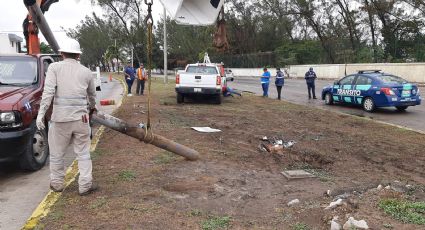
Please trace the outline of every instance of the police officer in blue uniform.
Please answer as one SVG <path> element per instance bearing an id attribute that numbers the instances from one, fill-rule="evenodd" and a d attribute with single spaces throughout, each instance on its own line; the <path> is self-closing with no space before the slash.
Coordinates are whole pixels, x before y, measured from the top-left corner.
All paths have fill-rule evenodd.
<path id="1" fill-rule="evenodd" d="M 305 79 L 307 84 L 308 92 L 308 96 L 310 100 L 311 98 L 311 94 L 313 95 L 313 99 L 317 99 L 315 93 L 315 80 L 317 77 L 316 73 L 314 72 L 312 67 L 310 67 L 308 72 L 306 72 L 305 77 Z"/>

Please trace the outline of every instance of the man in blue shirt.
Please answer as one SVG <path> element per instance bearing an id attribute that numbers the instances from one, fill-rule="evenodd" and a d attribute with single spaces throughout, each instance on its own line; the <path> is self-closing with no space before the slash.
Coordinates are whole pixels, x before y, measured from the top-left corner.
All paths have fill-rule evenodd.
<path id="1" fill-rule="evenodd" d="M 128 87 L 128 95 L 126 96 L 132 96 L 131 92 L 131 88 L 135 79 L 135 73 L 136 73 L 134 68 L 133 68 L 131 63 L 129 62 L 127 66 L 124 71 L 125 77 L 126 82 Z"/>
<path id="2" fill-rule="evenodd" d="M 276 76 L 275 84 L 277 89 L 278 96 L 278 100 L 281 100 L 281 91 L 284 84 L 284 73 L 279 69 L 281 68 L 276 68 L 277 71 Z"/>
<path id="3" fill-rule="evenodd" d="M 307 84 L 308 92 L 308 96 L 310 100 L 311 98 L 311 92 L 313 95 L 313 99 L 317 99 L 315 93 L 315 80 L 317 77 L 315 72 L 314 72 L 312 67 L 311 66 L 309 70 L 305 75 L 305 79 Z"/>
<path id="4" fill-rule="evenodd" d="M 269 71 L 268 72 L 267 68 L 265 68 L 263 69 L 264 73 L 262 74 L 261 81 L 263 92 L 263 97 L 268 97 L 269 82 L 270 80 L 271 75 Z"/>

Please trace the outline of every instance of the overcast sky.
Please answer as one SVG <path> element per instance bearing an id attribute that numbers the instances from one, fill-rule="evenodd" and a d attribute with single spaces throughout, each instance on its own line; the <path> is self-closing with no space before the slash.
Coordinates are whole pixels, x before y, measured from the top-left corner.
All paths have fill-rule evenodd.
<path id="1" fill-rule="evenodd" d="M 94 7 L 91 5 L 89 0 L 82 0 L 78 1 L 74 0 L 59 0 L 59 2 L 52 4 L 48 11 L 44 14 L 51 29 L 54 33 L 57 40 L 67 36 L 62 31 L 61 27 L 66 29 L 73 28 L 80 24 L 80 21 L 84 19 L 86 15 L 91 15 L 94 10 L 98 15 L 102 15 L 102 10 L 98 7 Z M 23 38 L 22 27 L 22 23 L 26 16 L 27 10 L 22 0 L 1 0 L 2 4 L 0 8 L 0 33 L 13 33 Z M 154 18 L 157 19 L 162 15 L 163 9 L 161 3 L 158 1 L 154 1 L 153 9 L 154 13 Z M 143 9 L 146 9 L 145 5 Z M 40 37 L 42 37 L 40 32 Z"/>

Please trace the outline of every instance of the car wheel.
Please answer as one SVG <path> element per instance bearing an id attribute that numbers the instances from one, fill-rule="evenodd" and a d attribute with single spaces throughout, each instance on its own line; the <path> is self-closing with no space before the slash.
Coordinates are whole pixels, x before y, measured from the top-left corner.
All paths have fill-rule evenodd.
<path id="1" fill-rule="evenodd" d="M 216 104 L 221 104 L 222 102 L 222 94 L 218 94 L 217 96 L 216 94 L 215 103 Z"/>
<path id="2" fill-rule="evenodd" d="M 396 109 L 401 112 L 405 111 L 408 107 L 409 106 L 396 106 Z"/>
<path id="3" fill-rule="evenodd" d="M 326 93 L 325 96 L 325 104 L 328 105 L 332 105 L 333 103 L 333 99 L 331 93 Z"/>
<path id="4" fill-rule="evenodd" d="M 177 93 L 177 103 L 180 104 L 184 102 L 184 95 L 181 93 Z"/>
<path id="5" fill-rule="evenodd" d="M 38 129 L 33 121 L 31 135 L 28 141 L 26 150 L 20 159 L 20 167 L 25 170 L 34 171 L 41 169 L 45 164 L 47 160 L 49 154 L 48 137 L 46 129 L 42 130 L 38 130 Z"/>
<path id="6" fill-rule="evenodd" d="M 375 104 L 372 98 L 370 97 L 368 97 L 363 100 L 363 109 L 368 112 L 373 112 L 375 109 Z"/>

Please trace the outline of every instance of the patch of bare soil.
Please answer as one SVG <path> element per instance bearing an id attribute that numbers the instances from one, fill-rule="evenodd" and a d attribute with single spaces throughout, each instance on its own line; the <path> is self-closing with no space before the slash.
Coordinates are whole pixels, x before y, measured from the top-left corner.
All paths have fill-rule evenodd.
<path id="1" fill-rule="evenodd" d="M 107 129 L 94 155 L 94 176 L 101 190 L 87 197 L 79 197 L 75 182 L 66 190 L 51 214 L 43 220 L 39 227 L 47 229 L 292 229 L 329 229 L 331 219 L 337 215 L 342 226 L 349 217 L 366 220 L 371 229 L 425 229 L 424 225 L 405 224 L 387 215 L 378 206 L 379 201 L 390 196 L 397 196 L 416 201 L 425 201 L 424 191 L 420 189 L 425 183 L 425 136 L 412 132 L 372 122 L 368 120 L 244 94 L 242 98 L 226 98 L 221 106 L 197 101 L 176 105 L 173 85 L 164 86 L 158 83 L 154 85 L 153 105 L 154 132 L 200 151 L 202 158 L 195 162 L 187 161 L 178 156 Z M 146 121 L 147 96 L 134 96 L 125 100 L 116 116 L 135 124 Z M 274 137 L 297 141 L 293 148 L 285 150 L 283 156 L 260 151 L 258 147 L 262 136 Z M 314 174 L 316 178 L 288 180 L 280 173 L 287 169 L 303 169 Z M 191 129 L 192 126 L 209 126 L 223 131 L 212 134 L 199 133 Z M 343 198 L 343 204 L 333 209 L 324 210 L 327 205 L 339 198 Z M 379 184 L 385 186 L 398 183 L 398 189 L 376 189 Z M 290 207 L 286 204 L 293 199 L 299 199 L 300 203 Z"/>

